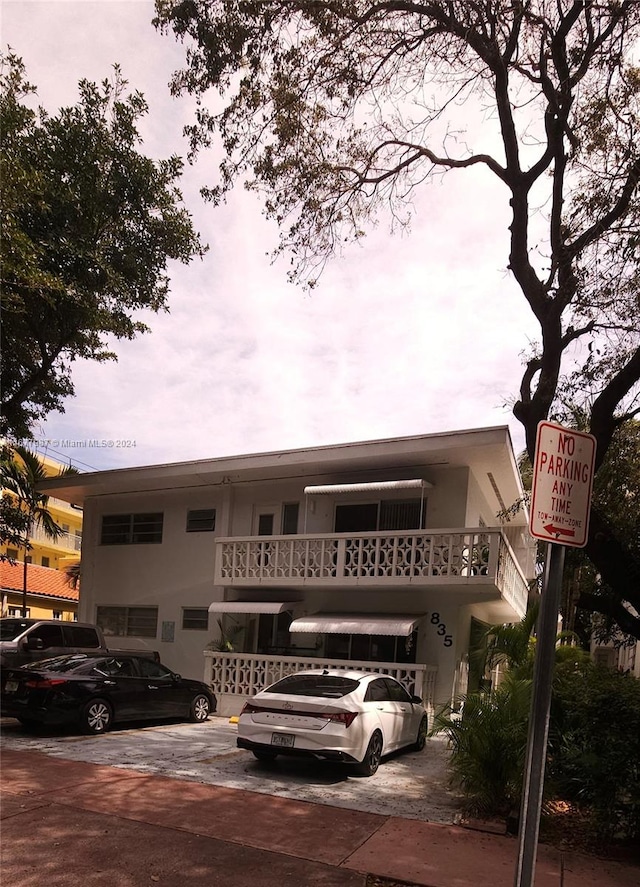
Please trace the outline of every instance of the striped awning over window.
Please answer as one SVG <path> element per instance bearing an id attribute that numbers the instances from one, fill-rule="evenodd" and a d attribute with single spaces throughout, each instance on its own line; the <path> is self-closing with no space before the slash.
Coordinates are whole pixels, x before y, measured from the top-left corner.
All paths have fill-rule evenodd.
<path id="1" fill-rule="evenodd" d="M 210 613 L 252 614 L 278 614 L 287 610 L 291 610 L 297 603 L 294 601 L 281 602 L 267 601 L 218 601 L 210 604 L 208 609 Z"/>
<path id="2" fill-rule="evenodd" d="M 354 614 L 340 614 L 319 613 L 296 619 L 290 624 L 289 632 L 378 635 L 401 636 L 405 637 L 411 634 L 416 626 L 423 617 L 422 615 Z"/>

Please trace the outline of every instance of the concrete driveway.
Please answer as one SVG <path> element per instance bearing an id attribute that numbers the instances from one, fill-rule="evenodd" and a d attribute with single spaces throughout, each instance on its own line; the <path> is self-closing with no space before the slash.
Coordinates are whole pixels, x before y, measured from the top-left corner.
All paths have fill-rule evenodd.
<path id="1" fill-rule="evenodd" d="M 213 716 L 203 724 L 166 723 L 152 726 L 121 728 L 97 737 L 79 735 L 68 730 L 50 730 L 29 734 L 14 719 L 1 719 L 0 724 L 0 749 L 39 751 L 56 758 L 108 765 L 200 783 L 238 789 L 384 815 L 448 824 L 459 821 L 460 798 L 448 788 L 446 771 L 447 751 L 445 739 L 431 738 L 422 754 L 410 751 L 397 753 L 384 760 L 375 776 L 368 778 L 359 776 L 346 766 L 307 759 L 279 758 L 274 764 L 265 765 L 256 761 L 251 753 L 236 747 L 237 728 L 225 719 Z"/>

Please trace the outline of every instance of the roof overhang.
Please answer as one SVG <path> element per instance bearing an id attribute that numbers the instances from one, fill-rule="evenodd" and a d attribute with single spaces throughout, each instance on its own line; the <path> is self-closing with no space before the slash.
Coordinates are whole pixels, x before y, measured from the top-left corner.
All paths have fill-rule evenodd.
<path id="1" fill-rule="evenodd" d="M 401 481 L 418 477 L 428 477 L 430 469 L 469 467 L 489 500 L 499 511 L 501 499 L 507 506 L 524 496 L 508 426 L 484 428 L 271 452 L 111 470 L 47 479 L 37 486 L 41 492 L 81 505 L 89 498 L 96 497 L 217 487 L 221 490 L 228 486 L 285 480 L 300 480 L 301 486 L 335 484 L 342 486 L 358 481 L 367 482 Z M 527 516 L 519 515 L 514 518 L 514 522 L 526 524 Z"/>
<path id="2" fill-rule="evenodd" d="M 352 614 L 330 613 L 318 613 L 293 620 L 289 628 L 289 632 L 318 633 L 358 634 L 369 635 L 409 636 L 424 615 Z"/>

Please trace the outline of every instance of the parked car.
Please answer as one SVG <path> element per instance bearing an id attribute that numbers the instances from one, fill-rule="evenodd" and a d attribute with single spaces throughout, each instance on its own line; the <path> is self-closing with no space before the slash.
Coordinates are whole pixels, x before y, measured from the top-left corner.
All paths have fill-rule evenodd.
<path id="1" fill-rule="evenodd" d="M 98 654 L 134 652 L 138 655 L 159 659 L 158 651 L 148 650 L 121 650 L 109 646 L 100 628 L 90 623 L 70 622 L 56 620 L 8 617 L 0 619 L 0 665 L 14 667 L 33 662 L 72 653 L 85 653 Z"/>
<path id="2" fill-rule="evenodd" d="M 352 671 L 324 670 L 298 672 L 282 679 L 255 695 L 244 707 L 239 718 L 237 747 L 251 750 L 258 760 L 271 761 L 281 754 L 310 756 L 355 764 L 358 772 L 371 777 L 377 770 L 382 756 L 407 745 L 418 751 L 424 750 L 428 728 L 428 719 L 421 697 L 410 695 L 400 683 L 390 676 Z"/>
<path id="3" fill-rule="evenodd" d="M 197 722 L 205 721 L 216 708 L 216 697 L 208 686 L 200 681 L 182 678 L 157 661 L 138 655 L 103 655 L 76 654 L 60 656 L 15 668 L 3 668 L 0 689 L 0 714 L 16 718 L 25 726 L 72 724 L 78 726 L 84 733 L 99 734 L 108 731 L 113 723 L 181 717 Z"/>

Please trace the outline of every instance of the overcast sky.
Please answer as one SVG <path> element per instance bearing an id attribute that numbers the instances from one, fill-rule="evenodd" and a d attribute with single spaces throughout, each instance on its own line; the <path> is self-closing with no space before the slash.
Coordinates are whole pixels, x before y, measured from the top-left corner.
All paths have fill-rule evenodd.
<path id="1" fill-rule="evenodd" d="M 536 325 L 522 295 L 506 272 L 508 205 L 503 189 L 485 172 L 459 171 L 415 194 L 415 215 L 410 233 L 390 235 L 388 218 L 328 266 L 313 296 L 287 282 L 288 259 L 271 264 L 267 254 L 277 243 L 277 228 L 263 219 L 257 199 L 238 188 L 224 208 L 214 208 L 200 200 L 199 187 L 215 182 L 215 158 L 203 154 L 181 180 L 185 201 L 209 250 L 203 261 L 171 265 L 170 314 L 144 317 L 152 332 L 131 342 L 117 343 L 118 363 L 76 363 L 73 376 L 77 395 L 67 401 L 65 414 L 53 413 L 36 432 L 37 439 L 50 441 L 49 454 L 100 469 L 509 424 L 517 453 L 524 447 L 523 431 L 504 404 L 516 396 L 522 371 L 522 352 L 537 335 Z M 131 88 L 143 91 L 151 111 L 141 127 L 144 153 L 157 159 L 186 151 L 181 129 L 191 118 L 192 102 L 170 97 L 167 84 L 172 71 L 181 66 L 184 51 L 173 38 L 159 35 L 151 25 L 154 4 L 150 0 L 2 0 L 2 41 L 22 57 L 41 104 L 50 112 L 77 101 L 78 79 L 102 80 L 117 61 Z"/>

